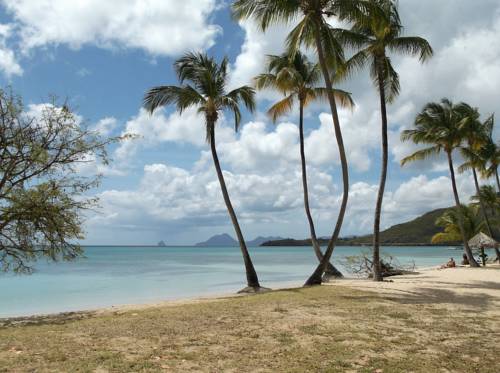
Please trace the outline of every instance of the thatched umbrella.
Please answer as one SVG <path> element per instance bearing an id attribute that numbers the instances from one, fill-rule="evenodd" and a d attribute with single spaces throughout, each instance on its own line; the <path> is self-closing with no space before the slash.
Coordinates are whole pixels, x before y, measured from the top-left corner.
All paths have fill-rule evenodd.
<path id="1" fill-rule="evenodd" d="M 470 247 L 474 247 L 480 249 L 481 251 L 481 257 L 483 262 L 483 266 L 486 265 L 485 255 L 484 250 L 486 248 L 495 248 L 499 246 L 499 243 L 492 238 L 485 234 L 481 232 L 475 236 L 471 239 L 468 241 Z"/>

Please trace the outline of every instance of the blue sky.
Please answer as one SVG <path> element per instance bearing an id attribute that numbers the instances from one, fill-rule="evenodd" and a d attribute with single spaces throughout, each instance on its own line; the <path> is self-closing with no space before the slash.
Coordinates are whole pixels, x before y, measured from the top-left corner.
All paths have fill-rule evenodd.
<path id="1" fill-rule="evenodd" d="M 154 244 L 160 240 L 173 244 L 191 244 L 217 233 L 232 232 L 204 140 L 203 121 L 191 111 L 180 117 L 167 108 L 151 118 L 141 110 L 142 95 L 151 86 L 176 83 L 171 65 L 185 51 L 203 50 L 220 58 L 227 54 L 231 62 L 231 85 L 251 84 L 251 78 L 262 70 L 267 53 L 279 54 L 289 27 L 275 27 L 264 35 L 250 22 L 238 24 L 231 20 L 226 2 L 214 0 L 187 0 L 180 3 L 174 0 L 113 0 L 105 2 L 94 0 L 0 0 L 0 77 L 3 86 L 10 85 L 23 96 L 30 110 L 46 102 L 51 93 L 68 100 L 88 125 L 112 135 L 135 132 L 142 138 L 110 149 L 114 162 L 108 167 L 95 165 L 84 172 L 103 172 L 105 176 L 101 187 L 95 193 L 102 199 L 99 213 L 88 217 L 86 227 L 88 244 Z M 500 0 L 483 0 L 477 5 L 465 0 L 404 0 L 399 3 L 407 35 L 425 36 L 435 49 L 435 58 L 424 66 L 409 58 L 394 57 L 403 87 L 401 96 L 390 109 L 391 155 L 388 188 L 383 216 L 384 227 L 413 218 L 423 212 L 453 203 L 445 165 L 440 158 L 401 170 L 398 161 L 415 148 L 398 140 L 400 131 L 410 126 L 415 115 L 424 103 L 446 96 L 458 101 L 463 100 L 479 107 L 485 116 L 496 110 L 500 77 L 498 62 L 500 55 Z M 259 234 L 302 238 L 308 235 L 301 199 L 298 158 L 296 114 L 291 115 L 275 126 L 270 123 L 264 112 L 278 96 L 270 91 L 258 94 L 258 111 L 254 116 L 246 115 L 240 135 L 233 134 L 230 120 L 223 119 L 218 129 L 218 145 L 230 191 L 248 240 Z M 352 93 L 357 105 L 354 112 L 342 111 L 341 116 L 350 165 L 352 190 L 344 235 L 370 232 L 379 172 L 379 114 L 377 96 L 365 71 L 344 86 Z M 340 198 L 338 158 L 327 107 L 318 103 L 308 110 L 306 142 L 314 214 L 320 235 L 329 235 L 334 224 Z M 461 192 L 466 199 L 473 192 L 469 174 L 459 178 Z"/>

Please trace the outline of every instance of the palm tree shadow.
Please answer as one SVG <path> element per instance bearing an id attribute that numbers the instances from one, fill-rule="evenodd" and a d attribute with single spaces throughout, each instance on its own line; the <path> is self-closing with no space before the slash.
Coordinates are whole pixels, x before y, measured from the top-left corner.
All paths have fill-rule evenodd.
<path id="1" fill-rule="evenodd" d="M 408 290 L 397 295 L 383 296 L 382 297 L 388 300 L 402 304 L 452 304 L 475 308 L 479 309 L 483 309 L 498 300 L 498 298 L 484 293 L 470 294 L 472 293 L 462 294 L 450 290 L 431 288 L 422 288 L 417 291 L 408 292 Z"/>

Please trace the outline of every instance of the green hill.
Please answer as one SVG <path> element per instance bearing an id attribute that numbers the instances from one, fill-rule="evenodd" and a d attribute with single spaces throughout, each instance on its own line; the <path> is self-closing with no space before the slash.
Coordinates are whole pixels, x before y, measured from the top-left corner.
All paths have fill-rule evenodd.
<path id="1" fill-rule="evenodd" d="M 417 245 L 431 245 L 431 239 L 434 234 L 438 233 L 441 229 L 435 225 L 436 219 L 444 213 L 448 209 L 444 208 L 431 211 L 411 221 L 393 226 L 388 229 L 381 232 L 381 244 L 388 246 L 393 245 L 406 245 L 410 246 Z M 287 239 L 275 241 L 268 241 L 262 244 L 262 246 L 311 246 L 310 239 L 301 240 Z M 338 245 L 372 245 L 372 234 L 363 236 L 346 239 L 340 239 Z M 320 245 L 326 245 L 328 241 L 327 239 L 320 239 Z"/>

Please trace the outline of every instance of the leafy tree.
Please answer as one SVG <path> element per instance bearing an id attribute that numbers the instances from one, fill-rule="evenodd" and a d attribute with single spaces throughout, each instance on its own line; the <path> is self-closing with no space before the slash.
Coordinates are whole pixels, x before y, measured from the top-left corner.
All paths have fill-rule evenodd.
<path id="1" fill-rule="evenodd" d="M 176 61 L 174 65 L 181 86 L 160 86 L 150 89 L 146 94 L 144 100 L 144 106 L 151 114 L 159 107 L 170 105 L 175 105 L 179 114 L 190 107 L 195 107 L 205 117 L 206 131 L 206 139 L 210 146 L 214 164 L 226 206 L 237 236 L 244 261 L 248 287 L 242 291 L 257 291 L 261 290 L 258 278 L 249 253 L 235 212 L 230 199 L 216 150 L 215 127 L 220 115 L 225 111 L 231 111 L 234 115 L 236 131 L 239 127 L 241 119 L 240 105 L 244 105 L 249 111 L 255 111 L 255 90 L 248 86 L 242 86 L 227 93 L 228 67 L 228 61 L 225 57 L 219 65 L 213 58 L 201 53 L 188 53 Z"/>
<path id="2" fill-rule="evenodd" d="M 302 179 L 305 210 L 310 230 L 312 246 L 319 261 L 323 260 L 323 254 L 317 239 L 312 215 L 310 210 L 304 140 L 304 108 L 315 100 L 327 99 L 326 89 L 319 86 L 322 77 L 319 65 L 309 61 L 307 57 L 299 51 L 291 56 L 286 53 L 280 56 L 269 56 L 269 60 L 266 73 L 262 74 L 255 78 L 257 89 L 274 89 L 286 96 L 270 108 L 268 112 L 274 122 L 280 117 L 290 112 L 293 108 L 294 103 L 298 101 L 299 111 L 299 133 Z M 353 102 L 349 93 L 341 90 L 334 90 L 337 101 L 343 106 L 352 107 Z M 341 277 L 343 276 L 329 261 L 325 273 L 326 277 Z"/>
<path id="3" fill-rule="evenodd" d="M 417 115 L 413 129 L 403 131 L 401 138 L 404 141 L 412 141 L 416 144 L 422 144 L 429 145 L 428 147 L 417 151 L 401 161 L 402 165 L 419 160 L 424 160 L 431 156 L 437 155 L 444 152 L 447 157 L 453 193 L 458 214 L 460 213 L 461 205 L 456 184 L 455 173 L 452 155 L 453 151 L 460 147 L 464 139 L 463 118 L 457 109 L 457 106 L 447 99 L 443 99 L 438 103 L 430 103 L 425 106 L 422 112 Z M 459 216 L 458 222 L 464 246 L 464 250 L 472 267 L 479 267 L 472 254 L 464 228 L 465 227 Z"/>
<path id="4" fill-rule="evenodd" d="M 338 239 L 347 207 L 349 188 L 349 175 L 346 155 L 331 75 L 331 70 L 335 71 L 345 62 L 343 45 L 355 44 L 355 40 L 351 38 L 351 33 L 345 30 L 333 28 L 329 22 L 332 16 L 341 21 L 349 21 L 360 18 L 360 14 L 366 12 L 373 7 L 373 2 L 366 0 L 235 0 L 232 6 L 234 17 L 239 20 L 252 18 L 256 20 L 264 32 L 271 24 L 299 22 L 287 37 L 287 48 L 290 55 L 294 54 L 303 46 L 314 49 L 317 53 L 320 67 L 325 81 L 326 92 L 332 115 L 336 140 L 338 146 L 342 170 L 343 186 L 343 196 L 336 224 L 323 258 L 305 284 L 307 286 L 322 284 L 322 276 L 329 262 Z"/>
<path id="5" fill-rule="evenodd" d="M 432 237 L 432 243 L 438 243 L 455 242 L 463 240 L 460 226 L 461 223 L 467 240 L 469 240 L 479 233 L 485 231 L 485 224 L 481 216 L 477 207 L 473 206 L 469 206 L 461 205 L 460 210 L 454 209 L 449 209 L 441 216 L 436 221 L 436 225 L 443 228 L 443 232 L 438 233 Z"/>
<path id="6" fill-rule="evenodd" d="M 362 41 L 362 49 L 355 54 L 348 62 L 348 69 L 359 68 L 369 65 L 371 78 L 378 91 L 380 99 L 382 132 L 382 164 L 379 187 L 375 211 L 373 245 L 373 279 L 378 282 L 383 280 L 380 267 L 380 227 L 381 213 L 387 175 L 388 161 L 388 130 L 387 103 L 393 102 L 400 92 L 400 85 L 399 76 L 392 64 L 389 52 L 419 57 L 420 61 L 424 62 L 432 56 L 433 52 L 431 47 L 425 39 L 418 37 L 408 37 L 402 36 L 403 29 L 398 12 L 397 2 L 393 0 L 371 0 L 382 11 L 381 15 L 372 11 L 366 14 L 362 13 L 360 17 L 351 29 L 357 36 L 358 42 Z"/>
<path id="7" fill-rule="evenodd" d="M 72 260 L 82 255 L 82 249 L 77 242 L 85 237 L 82 228 L 82 213 L 96 206 L 97 199 L 87 197 L 85 193 L 99 184 L 99 175 L 88 177 L 78 176 L 78 166 L 82 163 L 96 161 L 107 162 L 105 146 L 116 139 L 102 139 L 98 134 L 83 127 L 75 116 L 67 106 L 57 107 L 55 99 L 51 103 L 44 106 L 40 116 L 31 116 L 24 109 L 22 99 L 11 92 L 0 90 L 0 270 L 22 273 L 29 273 L 33 271 L 33 262 L 44 257 L 54 261 L 61 260 Z"/>

